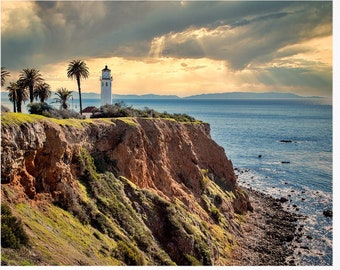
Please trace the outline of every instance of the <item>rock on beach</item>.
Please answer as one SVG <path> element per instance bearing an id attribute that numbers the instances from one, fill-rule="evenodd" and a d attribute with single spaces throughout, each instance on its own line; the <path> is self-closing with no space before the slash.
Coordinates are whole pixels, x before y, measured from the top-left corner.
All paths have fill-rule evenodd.
<path id="1" fill-rule="evenodd" d="M 242 226 L 245 235 L 239 244 L 239 249 L 234 252 L 233 260 L 235 265 L 250 266 L 271 265 L 275 266 L 290 265 L 294 265 L 295 262 L 292 258 L 295 247 L 293 243 L 295 238 L 298 238 L 297 230 L 299 215 L 285 211 L 277 200 L 270 196 L 258 191 L 247 189 L 250 201 L 253 207 L 253 212 L 248 212 L 246 216 L 246 222 Z"/>

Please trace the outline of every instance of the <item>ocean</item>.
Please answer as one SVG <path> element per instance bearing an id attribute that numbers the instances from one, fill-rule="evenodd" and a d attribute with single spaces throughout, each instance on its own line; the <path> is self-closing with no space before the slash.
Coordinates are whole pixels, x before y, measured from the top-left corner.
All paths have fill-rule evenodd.
<path id="1" fill-rule="evenodd" d="M 297 247 L 295 257 L 299 258 L 298 265 L 332 265 L 333 257 L 333 219 L 323 215 L 323 210 L 333 210 L 333 172 L 332 106 L 330 102 L 323 99 L 313 98 L 301 98 L 299 99 L 216 99 L 212 100 L 194 99 L 125 99 L 125 103 L 139 109 L 149 107 L 161 112 L 178 113 L 185 113 L 210 124 L 212 138 L 225 149 L 227 156 L 233 163 L 240 185 L 258 190 L 277 198 L 285 197 L 289 201 L 284 203 L 286 209 L 305 216 L 299 222 L 299 226 L 303 227 L 302 243 L 294 243 Z M 83 108 L 90 106 L 99 106 L 100 101 L 96 99 L 83 99 Z M 12 108 L 7 102 L 3 102 L 7 107 Z M 73 107 L 78 103 L 75 99 Z"/>

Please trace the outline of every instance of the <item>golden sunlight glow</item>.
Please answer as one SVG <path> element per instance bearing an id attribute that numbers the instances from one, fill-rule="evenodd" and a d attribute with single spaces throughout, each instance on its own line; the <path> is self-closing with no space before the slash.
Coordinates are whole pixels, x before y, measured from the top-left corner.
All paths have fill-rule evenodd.
<path id="1" fill-rule="evenodd" d="M 90 77 L 82 83 L 83 92 L 94 92 L 99 93 L 100 89 L 100 85 L 99 78 L 102 70 L 106 64 L 111 69 L 111 73 L 113 77 L 113 93 L 122 94 L 147 94 L 151 93 L 164 94 L 172 94 L 180 96 L 185 96 L 205 92 L 228 91 L 231 84 L 231 77 L 224 74 L 225 68 L 223 62 L 206 59 L 183 59 L 167 58 L 132 60 L 116 57 L 108 58 L 85 59 L 90 71 Z M 65 87 L 76 92 L 76 82 L 66 78 L 66 70 L 68 62 L 45 66 L 40 70 L 47 83 L 51 84 L 53 91 L 59 87 Z"/>
<path id="2" fill-rule="evenodd" d="M 99 78 L 102 70 L 106 64 L 111 69 L 111 73 L 113 77 L 113 94 L 148 94 L 152 93 L 161 94 L 172 94 L 182 97 L 202 93 L 230 92 L 235 91 L 246 91 L 263 92 L 276 90 L 271 86 L 266 85 L 260 82 L 256 76 L 256 72 L 249 70 L 245 70 L 236 73 L 228 70 L 223 61 L 217 61 L 204 58 L 200 59 L 186 59 L 164 58 L 144 60 L 130 60 L 122 58 L 115 57 L 111 58 L 107 58 L 85 59 L 90 71 L 90 77 L 81 83 L 83 92 L 94 92 L 99 93 L 100 89 L 100 83 Z M 41 71 L 44 78 L 52 87 L 53 91 L 60 87 L 65 87 L 73 91 L 77 91 L 76 82 L 66 78 L 66 74 L 67 62 L 45 66 Z M 293 89 L 287 88 L 287 91 Z"/>
<path id="3" fill-rule="evenodd" d="M 163 36 L 161 37 L 156 37 L 152 40 L 149 53 L 149 57 L 159 58 L 161 55 L 164 47 L 164 43 L 165 37 Z"/>
<path id="4" fill-rule="evenodd" d="M 325 37 L 320 37 L 309 40 L 302 43 L 287 46 L 278 51 L 278 54 L 289 54 L 290 50 L 296 53 L 292 56 L 283 57 L 280 59 L 282 63 L 279 65 L 286 65 L 292 67 L 303 67 L 304 64 L 313 62 L 329 66 L 332 66 L 333 61 L 332 44 L 332 36 L 327 36 Z"/>

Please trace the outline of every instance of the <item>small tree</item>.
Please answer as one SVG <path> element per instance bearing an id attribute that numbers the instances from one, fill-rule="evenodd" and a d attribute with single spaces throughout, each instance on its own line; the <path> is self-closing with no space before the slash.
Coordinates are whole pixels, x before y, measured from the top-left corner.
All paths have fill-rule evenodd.
<path id="1" fill-rule="evenodd" d="M 8 97 L 9 95 L 9 99 L 13 104 L 13 111 L 16 112 L 20 112 L 21 114 L 22 110 L 21 108 L 22 106 L 22 102 L 26 101 L 28 98 L 28 94 L 25 87 L 20 80 L 16 82 L 11 82 L 7 89 L 9 92 Z"/>
<path id="2" fill-rule="evenodd" d="M 39 102 L 35 103 L 31 103 L 28 105 L 27 105 L 29 113 L 34 114 L 42 115 L 45 113 L 43 112 L 48 112 L 52 110 L 53 108 L 51 106 L 44 102 Z"/>
<path id="3" fill-rule="evenodd" d="M 89 74 L 89 72 L 88 68 L 83 60 L 74 60 L 70 62 L 67 71 L 67 77 L 69 78 L 76 79 L 78 87 L 79 96 L 80 110 L 80 114 L 82 114 L 82 102 L 81 91 L 80 82 L 82 78 L 84 79 L 88 78 Z"/>
<path id="4" fill-rule="evenodd" d="M 37 84 L 36 88 L 34 90 L 34 98 L 39 98 L 41 103 L 44 103 L 51 95 L 52 94 L 50 85 L 45 82 L 40 82 L 42 83 Z"/>
<path id="5" fill-rule="evenodd" d="M 54 94 L 58 97 L 56 99 L 55 97 L 55 102 L 61 104 L 61 108 L 67 110 L 68 108 L 68 100 L 72 95 L 72 91 L 66 90 L 68 89 L 61 87 L 63 88 L 58 88 L 56 93 Z"/>
<path id="6" fill-rule="evenodd" d="M 29 90 L 30 103 L 31 102 L 33 102 L 34 98 L 34 89 L 36 84 L 43 82 L 43 80 L 42 76 L 39 71 L 39 70 L 32 68 L 31 69 L 27 68 L 23 70 L 19 75 L 19 79 L 21 82 L 22 87 L 30 89 Z"/>
<path id="7" fill-rule="evenodd" d="M 8 85 L 7 89 L 9 92 L 8 96 L 10 101 L 13 103 L 13 112 L 14 112 L 18 111 L 16 109 L 17 98 L 18 92 L 18 87 L 17 83 L 13 82 L 10 82 L 9 87 Z"/>

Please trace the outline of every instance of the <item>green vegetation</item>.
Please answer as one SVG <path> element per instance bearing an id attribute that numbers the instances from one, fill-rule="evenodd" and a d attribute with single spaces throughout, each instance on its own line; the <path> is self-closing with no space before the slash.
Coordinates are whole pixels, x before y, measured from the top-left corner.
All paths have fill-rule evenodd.
<path id="1" fill-rule="evenodd" d="M 187 259 L 191 266 L 202 266 L 202 263 L 199 261 L 193 256 L 189 254 L 185 254 L 185 258 Z"/>
<path id="2" fill-rule="evenodd" d="M 124 102 L 118 102 L 113 105 L 109 105 L 101 106 L 98 112 L 93 113 L 92 118 L 113 118 L 132 117 L 155 118 L 161 118 L 178 121 L 178 122 L 193 123 L 200 123 L 202 122 L 186 114 L 172 114 L 165 112 L 161 113 L 147 107 L 142 110 L 136 109 L 131 106 L 127 106 Z"/>
<path id="3" fill-rule="evenodd" d="M 135 118 L 129 117 L 119 117 L 121 118 L 116 118 L 118 119 L 126 124 L 128 124 L 130 126 L 136 126 L 137 124 L 134 119 Z"/>
<path id="4" fill-rule="evenodd" d="M 30 234 L 31 247 L 13 262 L 13 254 L 6 249 L 2 250 L 11 265 L 22 264 L 23 260 L 30 261 L 35 260 L 39 257 L 39 264 L 52 265 L 119 265 L 123 263 L 111 256 L 110 252 L 103 254 L 102 250 L 103 246 L 112 251 L 116 245 L 114 241 L 104 234 L 101 233 L 88 224 L 84 224 L 68 212 L 54 205 L 46 205 L 41 209 L 32 206 L 26 203 L 19 203 L 13 211 L 21 217 L 26 229 Z M 93 235 L 95 234 L 100 237 L 100 240 Z M 31 256 L 32 252 L 36 254 L 34 257 Z M 17 263 L 19 259 L 22 263 Z"/>
<path id="5" fill-rule="evenodd" d="M 111 173 L 99 174 L 96 169 L 95 160 L 86 150 L 80 149 L 79 162 L 82 176 L 80 180 L 85 189 L 80 197 L 89 197 L 94 203 L 96 210 L 92 210 L 90 221 L 91 226 L 104 234 L 117 241 L 117 248 L 112 254 L 117 258 L 130 265 L 148 263 L 140 259 L 147 254 L 158 264 L 173 264 L 173 260 L 182 265 L 212 265 L 213 254 L 210 247 L 213 243 L 207 244 L 208 226 L 203 224 L 200 217 L 192 214 L 186 210 L 184 205 L 180 206 L 180 202 L 170 203 L 149 190 L 140 189 L 126 178 L 121 177 L 117 178 Z M 193 253 L 188 256 L 181 256 L 187 247 L 186 241 L 181 244 L 176 243 L 180 239 L 191 239 L 194 245 Z M 171 250 L 171 244 L 177 246 L 176 252 Z M 159 246 L 155 243 L 154 237 L 163 245 Z M 155 225 L 155 216 L 158 220 Z"/>
<path id="6" fill-rule="evenodd" d="M 8 205 L 6 204 L 1 204 L 1 247 L 6 248 L 18 249 L 20 246 L 24 245 L 28 245 L 29 241 L 29 239 L 23 228 L 21 221 L 12 215 L 12 213 Z"/>
<path id="7" fill-rule="evenodd" d="M 1 117 L 1 124 L 4 125 L 10 126 L 16 124 L 16 125 L 20 125 L 26 123 L 33 123 L 33 122 L 41 120 L 46 119 L 44 116 L 36 115 L 23 114 L 19 114 L 11 112 L 7 112 L 9 113 L 2 114 Z"/>
<path id="8" fill-rule="evenodd" d="M 118 242 L 117 240 L 117 245 L 116 249 L 113 250 L 112 255 L 117 258 L 118 258 L 123 261 L 128 265 L 136 266 L 139 265 L 143 265 L 144 261 L 142 256 L 137 250 L 137 249 L 127 243 L 120 240 Z"/>
<path id="9" fill-rule="evenodd" d="M 237 191 L 228 191 L 223 178 L 218 178 L 213 175 L 206 169 L 202 169 L 202 176 L 204 185 L 204 189 L 200 199 L 202 199 L 201 204 L 202 208 L 209 213 L 210 216 L 215 223 L 211 227 L 210 234 L 221 252 L 225 254 L 230 254 L 234 247 L 234 241 L 232 235 L 232 228 L 239 227 L 241 217 L 237 214 L 233 214 L 234 218 L 230 218 L 231 214 L 230 212 L 225 210 L 231 208 L 234 200 L 238 195 Z M 220 258 L 221 263 L 225 260 L 226 264 L 228 260 L 227 258 Z"/>
<path id="10" fill-rule="evenodd" d="M 27 105 L 29 113 L 32 114 L 44 115 L 43 114 L 44 112 L 48 112 L 54 109 L 51 106 L 44 102 L 39 102 L 41 103 L 31 103 Z"/>
<path id="11" fill-rule="evenodd" d="M 221 215 L 219 209 L 214 206 L 212 206 L 211 211 L 211 215 L 214 220 L 218 223 L 221 221 Z"/>
<path id="12" fill-rule="evenodd" d="M 96 120 L 92 119 L 74 119 L 76 118 L 69 119 L 65 119 L 49 118 L 45 116 L 36 114 L 19 114 L 11 112 L 9 112 L 1 115 L 1 124 L 4 125 L 10 126 L 15 125 L 19 125 L 27 123 L 32 123 L 38 121 L 45 120 L 50 121 L 59 125 L 64 126 L 68 126 L 81 128 L 85 125 L 91 123 L 92 123 Z M 109 124 L 114 124 L 112 121 L 102 119 L 96 121 L 104 121 Z"/>
<path id="13" fill-rule="evenodd" d="M 207 169 L 203 169 L 201 170 L 202 176 L 202 178 L 200 183 L 201 185 L 201 186 L 203 193 L 206 189 L 210 179 L 209 179 L 208 175 L 208 171 Z"/>
<path id="14" fill-rule="evenodd" d="M 85 188 L 80 197 L 81 202 L 78 204 L 83 207 L 83 211 L 88 213 L 90 225 L 117 242 L 117 249 L 111 254 L 122 261 L 126 264 L 131 265 L 139 264 L 138 265 L 149 263 L 143 260 L 142 254 L 146 251 L 153 260 L 158 261 L 162 264 L 168 265 L 173 263 L 166 253 L 154 242 L 152 234 L 134 208 L 132 207 L 131 202 L 126 193 L 128 189 L 132 193 L 139 193 L 139 189 L 127 179 L 122 177 L 118 179 L 111 173 L 107 172 L 101 175 L 97 171 L 94 158 L 84 149 L 80 149 L 79 157 L 80 181 Z M 84 198 L 93 202 L 92 208 L 89 208 L 89 203 Z"/>

